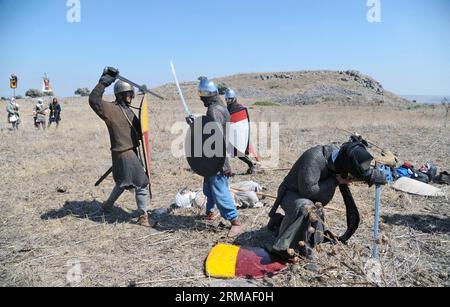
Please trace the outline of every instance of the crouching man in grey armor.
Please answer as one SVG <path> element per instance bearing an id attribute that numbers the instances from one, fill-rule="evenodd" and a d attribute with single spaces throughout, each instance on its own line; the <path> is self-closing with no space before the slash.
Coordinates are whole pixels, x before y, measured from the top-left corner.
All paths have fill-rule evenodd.
<path id="1" fill-rule="evenodd" d="M 333 145 L 319 146 L 312 148 L 305 152 L 295 164 L 279 188 L 278 197 L 270 214 L 271 219 L 268 225 L 269 229 L 278 233 L 278 237 L 272 249 L 273 252 L 281 256 L 287 260 L 294 261 L 297 253 L 308 258 L 312 257 L 313 249 L 319 244 L 328 241 L 346 243 L 353 235 L 359 227 L 360 219 L 359 213 L 349 187 L 352 180 L 363 181 L 370 185 L 386 185 L 386 175 L 380 170 L 371 168 L 371 163 L 374 158 L 367 150 L 367 145 L 365 141 L 353 138 L 339 149 Z M 325 229 L 323 207 L 330 203 L 338 186 L 344 200 L 347 216 L 347 232 L 341 237 L 337 238 L 329 231 Z M 275 213 L 280 205 L 284 211 L 285 215 Z"/>

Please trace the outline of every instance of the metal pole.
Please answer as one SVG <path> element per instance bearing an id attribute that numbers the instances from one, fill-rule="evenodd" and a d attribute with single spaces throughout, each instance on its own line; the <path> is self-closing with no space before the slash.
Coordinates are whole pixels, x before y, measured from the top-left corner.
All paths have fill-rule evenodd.
<path id="1" fill-rule="evenodd" d="M 376 202 L 375 213 L 374 234 L 374 244 L 372 257 L 375 259 L 379 259 L 379 245 L 378 247 L 379 241 L 379 229 L 380 213 L 381 193 L 382 189 L 380 185 L 376 185 Z"/>

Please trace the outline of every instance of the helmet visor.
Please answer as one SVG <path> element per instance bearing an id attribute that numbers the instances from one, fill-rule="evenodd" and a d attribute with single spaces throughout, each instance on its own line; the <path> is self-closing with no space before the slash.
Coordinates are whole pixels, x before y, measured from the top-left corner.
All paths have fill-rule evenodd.
<path id="1" fill-rule="evenodd" d="M 199 96 L 202 97 L 212 97 L 218 94 L 216 93 L 218 92 L 213 92 L 204 90 L 199 90 Z"/>

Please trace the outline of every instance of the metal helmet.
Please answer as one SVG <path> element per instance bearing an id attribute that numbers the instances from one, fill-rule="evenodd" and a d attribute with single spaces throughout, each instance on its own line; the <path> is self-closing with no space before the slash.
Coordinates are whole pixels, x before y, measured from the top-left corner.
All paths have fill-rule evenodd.
<path id="1" fill-rule="evenodd" d="M 211 97 L 215 96 L 219 94 L 219 91 L 217 85 L 212 81 L 205 77 L 200 77 L 199 79 L 200 83 L 198 88 L 199 96 L 202 97 Z"/>
<path id="2" fill-rule="evenodd" d="M 232 89 L 227 89 L 225 93 L 225 99 L 228 100 L 233 100 L 237 99 L 237 96 L 234 90 Z"/>
<path id="3" fill-rule="evenodd" d="M 132 85 L 123 81 L 120 80 L 116 82 L 114 88 L 114 93 L 116 96 L 121 93 L 128 92 L 133 92 L 134 94 L 134 89 Z"/>

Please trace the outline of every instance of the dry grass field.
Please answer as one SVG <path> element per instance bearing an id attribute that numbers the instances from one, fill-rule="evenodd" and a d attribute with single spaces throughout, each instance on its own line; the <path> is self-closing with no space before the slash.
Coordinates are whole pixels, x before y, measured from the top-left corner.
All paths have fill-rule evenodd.
<path id="1" fill-rule="evenodd" d="M 67 273 L 73 261 L 78 261 L 82 270 L 81 281 L 71 286 L 127 286 L 132 279 L 144 286 L 209 286 L 226 285 L 273 286 L 376 286 L 367 279 L 364 268 L 372 247 L 375 190 L 361 185 L 352 186 L 352 190 L 362 215 L 362 222 L 359 230 L 348 246 L 320 246 L 313 260 L 290 266 L 288 271 L 273 278 L 238 283 L 215 281 L 204 276 L 204 261 L 210 249 L 218 242 L 231 242 L 226 239 L 227 229 L 216 224 L 206 225 L 199 219 L 202 209 L 171 210 L 159 217 L 160 224 L 157 230 L 142 229 L 134 224 L 135 201 L 132 194 L 126 193 L 119 201 L 114 214 L 103 216 L 99 206 L 108 196 L 113 186 L 113 180 L 109 179 L 96 189 L 93 184 L 110 166 L 109 139 L 105 125 L 90 109 L 86 98 L 63 99 L 63 120 L 59 130 L 35 131 L 31 114 L 32 101 L 21 100 L 23 124 L 19 132 L 2 129 L 0 135 L 0 286 L 68 286 Z M 337 127 L 359 132 L 372 141 L 390 149 L 404 159 L 417 163 L 433 162 L 444 170 L 450 170 L 450 125 L 444 128 L 444 112 L 440 106 L 409 110 L 405 107 L 347 106 L 255 107 L 250 110 L 253 121 L 280 122 L 280 168 L 287 168 L 309 147 L 333 142 L 344 143 L 349 137 Z M 383 273 L 381 286 L 449 286 L 450 216 L 450 200 L 443 198 L 425 198 L 397 192 L 386 186 L 382 193 L 381 254 Z M 159 102 L 152 100 L 151 123 L 153 210 L 170 207 L 177 192 L 184 187 L 201 189 L 202 179 L 190 172 L 184 159 L 173 158 L 170 144 L 177 136 L 170 133 L 173 123 L 184 120 L 178 100 Z M 265 228 L 271 203 L 268 199 L 266 208 L 241 210 L 247 231 L 233 242 L 240 245 L 261 246 L 269 245 L 275 238 Z M 265 186 L 270 194 L 275 194 L 287 171 L 265 171 L 253 176 L 238 176 L 231 181 L 253 180 Z M 338 194 L 329 206 L 340 210 L 326 210 L 326 223 L 337 233 L 344 233 L 346 226 L 343 202 Z M 190 99 L 189 103 L 197 114 L 204 112 L 200 101 Z M 237 174 L 245 172 L 246 166 L 239 161 L 232 161 Z M 319 265 L 320 271 L 315 272 L 304 269 L 309 262 Z M 4 106 L 2 102 L 1 115 L 3 129 L 5 124 Z M 255 100 L 245 100 L 250 106 Z M 443 187 L 448 196 L 449 187 Z"/>

